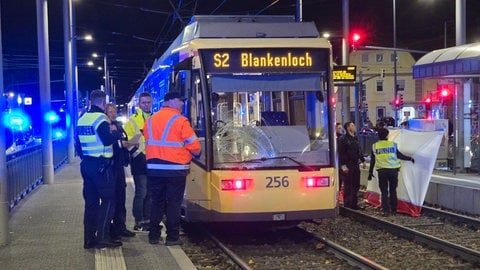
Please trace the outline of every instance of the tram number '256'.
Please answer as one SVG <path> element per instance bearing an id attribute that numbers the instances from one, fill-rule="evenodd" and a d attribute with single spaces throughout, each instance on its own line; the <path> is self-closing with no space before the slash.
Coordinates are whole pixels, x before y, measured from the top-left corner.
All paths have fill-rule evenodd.
<path id="1" fill-rule="evenodd" d="M 230 55 L 227 53 L 215 53 L 213 57 L 214 61 L 214 66 L 218 68 L 226 68 L 230 67 L 229 62 Z"/>
<path id="2" fill-rule="evenodd" d="M 272 177 L 266 177 L 266 179 L 268 182 L 266 186 L 266 188 L 273 188 L 288 187 L 289 185 L 289 181 L 288 176 L 274 176 Z"/>

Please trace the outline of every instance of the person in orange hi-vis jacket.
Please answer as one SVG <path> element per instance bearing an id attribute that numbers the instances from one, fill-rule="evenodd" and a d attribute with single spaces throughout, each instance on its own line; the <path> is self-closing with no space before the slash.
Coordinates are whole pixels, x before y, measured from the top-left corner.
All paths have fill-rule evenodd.
<path id="1" fill-rule="evenodd" d="M 189 171 L 192 155 L 199 156 L 201 152 L 201 147 L 200 142 L 190 124 L 189 120 L 181 114 L 185 99 L 179 92 L 170 92 L 165 95 L 163 105 L 161 109 L 146 121 L 143 129 L 146 145 L 146 150 L 148 185 L 151 196 L 151 205 L 149 241 L 150 244 L 158 244 L 160 240 L 161 230 L 160 223 L 165 213 L 166 215 L 166 230 L 167 235 L 165 244 L 168 246 L 181 245 L 179 235 L 181 214 L 180 210 L 186 183 L 186 177 Z"/>

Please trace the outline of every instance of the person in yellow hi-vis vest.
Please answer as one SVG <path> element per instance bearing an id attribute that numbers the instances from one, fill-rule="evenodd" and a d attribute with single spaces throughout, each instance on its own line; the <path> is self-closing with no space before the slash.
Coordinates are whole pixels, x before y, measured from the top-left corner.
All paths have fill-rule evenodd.
<path id="1" fill-rule="evenodd" d="M 91 106 L 89 111 L 82 116 L 78 121 L 76 129 L 77 133 L 75 146 L 78 153 L 82 160 L 80 166 L 81 173 L 83 180 L 83 197 L 85 201 L 84 218 L 84 249 L 96 248 L 100 249 L 105 248 L 113 248 L 121 246 L 121 242 L 110 238 L 109 232 L 110 224 L 114 214 L 115 208 L 115 183 L 113 177 L 113 171 L 112 167 L 113 163 L 113 145 L 121 136 L 115 126 L 110 126 L 110 120 L 104 112 L 106 104 L 106 94 L 100 90 L 93 90 L 90 95 Z"/>
<path id="2" fill-rule="evenodd" d="M 128 149 L 130 153 L 130 166 L 135 186 L 135 192 L 133 202 L 132 213 L 135 220 L 134 231 L 145 231 L 149 230 L 150 224 L 149 219 L 151 202 L 148 190 L 146 170 L 145 145 L 145 140 L 142 132 L 145 121 L 151 116 L 152 102 L 152 97 L 148 92 L 144 92 L 139 95 L 138 107 L 137 111 L 130 117 L 128 122 L 123 126 L 130 142 L 135 143 L 135 145 L 129 147 Z"/>
<path id="3" fill-rule="evenodd" d="M 373 168 L 377 169 L 379 186 L 381 193 L 381 203 L 383 212 L 383 216 L 388 216 L 391 214 L 395 215 L 397 210 L 397 195 L 396 190 L 398 183 L 398 172 L 401 166 L 399 159 L 415 162 L 413 158 L 405 155 L 400 152 L 397 147 L 397 144 L 391 141 L 388 141 L 389 130 L 385 128 L 380 128 L 378 131 L 379 141 L 372 145 L 371 161 L 370 163 L 368 180 L 371 180 L 373 176 Z"/>

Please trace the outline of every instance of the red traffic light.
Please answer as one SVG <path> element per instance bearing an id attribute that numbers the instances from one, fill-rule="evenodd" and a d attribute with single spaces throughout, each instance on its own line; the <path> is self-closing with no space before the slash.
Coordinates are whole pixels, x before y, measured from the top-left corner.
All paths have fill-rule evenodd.
<path id="1" fill-rule="evenodd" d="M 400 100 L 399 99 L 395 99 L 394 101 L 394 105 L 398 105 L 396 106 L 400 105 Z"/>
<path id="2" fill-rule="evenodd" d="M 354 33 L 352 37 L 352 38 L 354 42 L 358 42 L 361 38 L 361 35 L 358 33 Z"/>
<path id="3" fill-rule="evenodd" d="M 428 97 L 425 99 L 425 103 L 431 103 L 432 101 L 430 97 Z"/>
<path id="4" fill-rule="evenodd" d="M 443 88 L 440 93 L 442 97 L 448 97 L 450 95 L 450 91 L 448 89 L 444 88 Z"/>

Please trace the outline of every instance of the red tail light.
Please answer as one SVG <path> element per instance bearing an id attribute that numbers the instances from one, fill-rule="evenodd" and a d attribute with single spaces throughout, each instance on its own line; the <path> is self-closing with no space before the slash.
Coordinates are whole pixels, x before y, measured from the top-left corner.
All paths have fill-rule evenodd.
<path id="1" fill-rule="evenodd" d="M 324 187 L 328 187 L 330 186 L 330 182 L 329 177 L 325 176 L 312 176 L 310 177 L 304 177 L 302 178 L 304 183 L 307 188 Z"/>
<path id="2" fill-rule="evenodd" d="M 221 189 L 225 191 L 232 190 L 246 190 L 252 180 L 253 179 L 228 179 L 224 180 L 221 180 Z"/>

